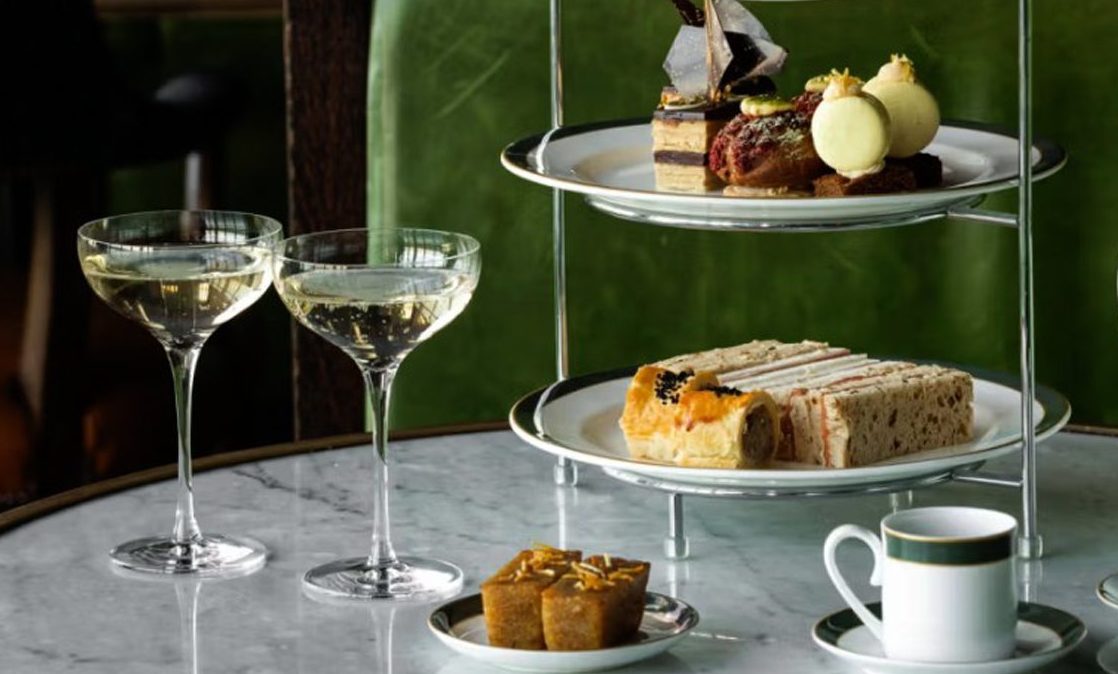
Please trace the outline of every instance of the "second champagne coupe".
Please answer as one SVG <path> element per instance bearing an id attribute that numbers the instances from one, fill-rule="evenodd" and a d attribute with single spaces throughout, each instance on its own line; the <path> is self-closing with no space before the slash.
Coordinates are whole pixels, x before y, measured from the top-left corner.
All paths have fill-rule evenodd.
<path id="1" fill-rule="evenodd" d="M 265 293 L 271 280 L 271 252 L 282 236 L 279 222 L 263 216 L 219 211 L 159 211 L 104 218 L 87 223 L 78 230 L 78 252 L 82 270 L 95 293 L 115 310 L 148 329 L 165 348 L 172 368 L 179 435 L 179 490 L 174 526 L 170 536 L 143 538 L 120 545 L 110 553 L 115 564 L 136 571 L 204 576 L 233 575 L 251 572 L 264 564 L 267 552 L 261 543 L 247 538 L 202 533 L 194 515 L 191 458 L 191 390 L 195 365 L 204 342 L 216 329 L 251 305 Z"/>
<path id="2" fill-rule="evenodd" d="M 480 246 L 476 240 L 465 235 L 430 230 L 404 229 L 351 229 L 308 234 L 287 239 L 280 245 L 275 258 L 275 285 L 284 303 L 300 323 L 351 355 L 363 373 L 372 407 L 374 461 L 372 552 L 366 557 L 340 560 L 309 570 L 303 580 L 308 589 L 331 598 L 426 600 L 457 593 L 462 587 L 462 570 L 441 560 L 396 556 L 389 536 L 387 448 L 387 417 L 392 381 L 402 361 L 415 347 L 453 320 L 469 304 L 480 275 Z"/>

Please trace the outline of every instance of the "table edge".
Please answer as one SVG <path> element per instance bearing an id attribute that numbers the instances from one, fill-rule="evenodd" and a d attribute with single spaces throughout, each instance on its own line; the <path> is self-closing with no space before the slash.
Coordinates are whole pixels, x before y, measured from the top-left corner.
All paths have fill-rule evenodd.
<path id="1" fill-rule="evenodd" d="M 32 501 L 0 513 L 0 535 L 42 517 L 64 509 L 124 490 L 176 477 L 177 464 L 166 464 L 89 484 Z M 370 437 L 367 431 L 264 446 L 221 453 L 196 459 L 193 463 L 193 472 L 197 473 L 264 460 L 331 450 L 370 442 Z M 390 432 L 390 439 L 394 441 L 506 430 L 510 429 L 506 420 L 437 426 Z"/>
<path id="2" fill-rule="evenodd" d="M 174 464 L 167 464 L 86 485 L 30 502 L 0 513 L 0 535 L 46 515 L 120 491 L 175 477 L 178 467 Z M 350 433 L 323 438 L 271 445 L 217 454 L 195 460 L 193 466 L 195 473 L 257 461 L 329 450 L 360 444 L 369 440 L 369 433 Z M 509 430 L 508 421 L 487 421 L 395 431 L 389 436 L 393 440 L 405 440 L 454 435 Z M 1060 432 L 1118 438 L 1118 428 L 1077 424 L 1069 424 Z"/>

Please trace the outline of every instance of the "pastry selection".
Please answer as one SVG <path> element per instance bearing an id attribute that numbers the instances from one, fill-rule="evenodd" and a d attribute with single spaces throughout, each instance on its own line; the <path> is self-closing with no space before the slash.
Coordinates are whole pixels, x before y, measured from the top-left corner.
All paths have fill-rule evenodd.
<path id="1" fill-rule="evenodd" d="M 820 342 L 783 343 L 773 340 L 763 340 L 732 347 L 675 357 L 639 368 L 630 385 L 620 423 L 632 457 L 684 466 L 760 468 L 773 459 L 836 468 L 862 466 L 892 458 L 970 441 L 973 431 L 973 381 L 968 373 L 939 366 L 877 360 Z M 701 395 L 721 403 L 689 404 Z"/>
<path id="2" fill-rule="evenodd" d="M 904 55 L 893 55 L 868 82 L 838 70 L 808 80 L 803 91 L 789 101 L 778 97 L 771 77 L 779 73 L 787 53 L 773 42 L 761 23 L 736 0 L 703 0 L 701 9 L 690 0 L 673 0 L 684 22 L 664 64 L 673 84 L 664 88 L 652 121 L 654 175 L 658 190 L 701 193 L 717 190 L 728 196 L 757 197 L 831 197 L 894 193 L 940 186 L 943 166 L 938 158 L 922 152 L 933 140 L 941 122 L 935 97 L 917 79 L 914 63 Z"/>
<path id="3" fill-rule="evenodd" d="M 490 645 L 516 649 L 565 651 L 607 648 L 627 642 L 635 636 L 641 622 L 650 566 L 647 562 L 623 559 L 605 554 L 582 558 L 581 551 L 570 551 L 539 545 L 530 550 L 522 551 L 481 585 L 484 615 Z"/>

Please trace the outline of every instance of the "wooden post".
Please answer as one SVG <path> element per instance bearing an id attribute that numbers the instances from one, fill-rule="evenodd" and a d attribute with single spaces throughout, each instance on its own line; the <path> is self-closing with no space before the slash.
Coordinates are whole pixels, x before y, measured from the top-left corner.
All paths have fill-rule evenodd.
<path id="1" fill-rule="evenodd" d="M 21 390 L 30 415 L 36 491 L 38 495 L 48 495 L 78 486 L 88 477 L 81 430 L 86 378 L 91 375 L 85 365 L 91 292 L 83 278 L 75 248 L 75 232 L 80 225 L 103 214 L 105 201 L 106 178 L 101 172 L 76 170 L 35 178 L 34 183 L 34 214 L 29 285 L 20 363 Z"/>
<path id="2" fill-rule="evenodd" d="M 335 229 L 366 226 L 366 95 L 370 32 L 373 0 L 284 0 L 289 202 L 288 235 Z M 364 386 L 357 368 L 338 348 L 299 326 L 293 326 L 294 430 L 296 440 L 358 430 L 364 427 Z"/>

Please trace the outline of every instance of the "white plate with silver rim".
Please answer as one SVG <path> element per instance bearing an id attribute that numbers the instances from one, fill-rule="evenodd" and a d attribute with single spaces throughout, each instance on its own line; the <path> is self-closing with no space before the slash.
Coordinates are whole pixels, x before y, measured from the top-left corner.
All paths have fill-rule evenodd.
<path id="1" fill-rule="evenodd" d="M 1013 656 L 1003 660 L 975 663 L 933 663 L 892 660 L 885 656 L 879 641 L 862 623 L 850 608 L 821 619 L 812 629 L 812 637 L 816 644 L 849 664 L 875 674 L 1021 674 L 1038 669 L 1068 654 L 1083 640 L 1087 631 L 1085 625 L 1076 617 L 1058 609 L 1034 603 L 1021 602 L 1018 606 L 1017 647 Z M 880 616 L 880 603 L 866 605 L 876 614 Z"/>
<path id="2" fill-rule="evenodd" d="M 480 594 L 465 596 L 438 607 L 429 617 L 428 627 L 439 640 L 458 653 L 494 666 L 520 671 L 565 673 L 586 672 L 615 668 L 655 656 L 671 648 L 699 623 L 699 615 L 690 605 L 669 596 L 647 592 L 644 613 L 638 634 L 633 642 L 605 649 L 582 651 L 542 651 L 502 648 L 489 645 Z"/>
<path id="3" fill-rule="evenodd" d="M 989 126 L 966 123 L 944 124 L 926 151 L 941 158 L 945 170 L 943 187 L 896 194 L 829 198 L 748 198 L 723 196 L 719 190 L 697 195 L 656 190 L 653 168 L 651 131 L 648 119 L 615 121 L 568 127 L 526 138 L 509 145 L 502 154 L 502 164 L 515 175 L 539 184 L 584 195 L 592 206 L 618 217 L 657 224 L 710 229 L 823 229 L 886 226 L 939 218 L 952 208 L 973 204 L 987 194 L 1016 187 L 1018 179 L 1018 141 L 1015 136 Z M 1034 181 L 1049 176 L 1064 165 L 1067 154 L 1058 146 L 1046 140 L 1034 139 L 1033 157 Z"/>
<path id="4" fill-rule="evenodd" d="M 605 468 L 612 476 L 640 483 L 634 476 L 668 481 L 677 487 L 756 489 L 770 496 L 783 492 L 805 495 L 851 491 L 949 475 L 1018 450 L 1022 438 L 1020 419 L 1021 396 L 1011 377 L 967 368 L 974 376 L 975 433 L 970 443 L 923 452 L 862 467 L 836 469 L 803 464 L 777 463 L 766 469 L 721 469 L 686 467 L 631 458 L 618 423 L 624 406 L 625 394 L 635 368 L 575 377 L 533 392 L 516 403 L 510 412 L 510 426 L 525 442 L 554 455 Z M 1064 397 L 1050 388 L 1037 386 L 1034 410 L 1038 439 L 1047 438 L 1063 427 L 1070 416 L 1070 405 Z"/>

